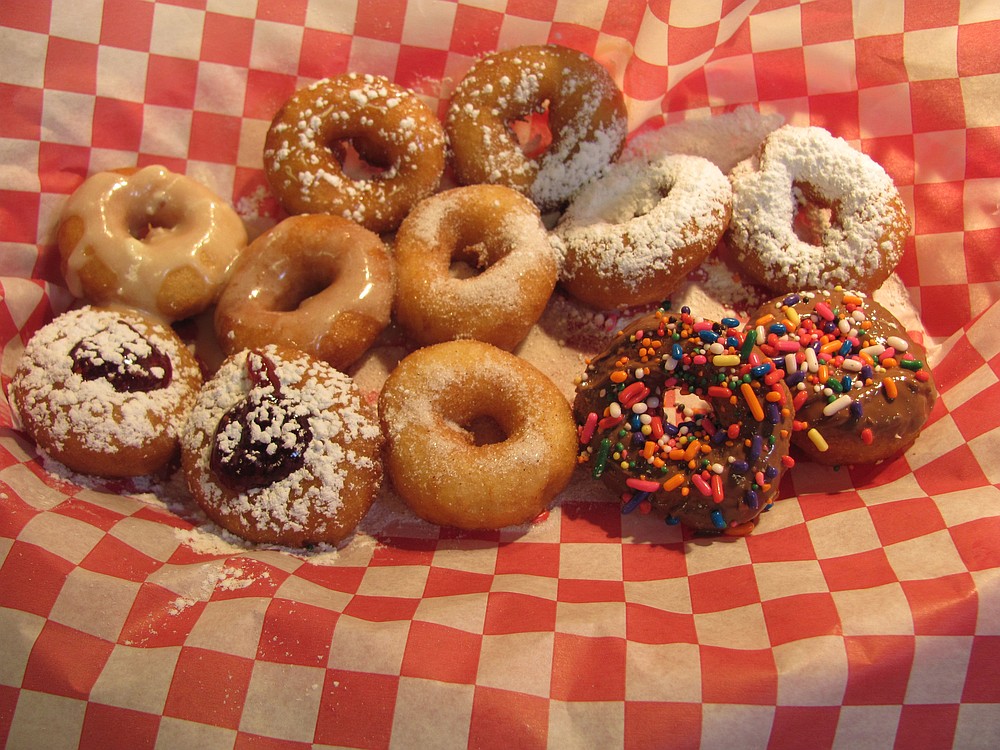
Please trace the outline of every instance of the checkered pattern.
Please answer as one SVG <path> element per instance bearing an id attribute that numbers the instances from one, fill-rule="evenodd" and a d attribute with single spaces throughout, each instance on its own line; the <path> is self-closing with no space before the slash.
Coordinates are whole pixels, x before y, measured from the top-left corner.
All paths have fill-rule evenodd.
<path id="1" fill-rule="evenodd" d="M 919 307 L 942 395 L 920 442 L 904 457 L 886 465 L 837 471 L 801 463 L 785 479 L 784 496 L 749 539 L 704 542 L 640 513 L 624 516 L 573 487 L 549 518 L 525 533 L 460 534 L 402 522 L 375 545 L 353 543 L 330 565 L 270 552 L 200 552 L 185 542 L 189 523 L 121 487 L 86 489 L 43 472 L 23 436 L 5 427 L 0 433 L 0 740 L 6 747 L 397 747 L 700 746 L 781 747 L 994 747 L 1000 744 L 1000 468 L 1000 417 L 993 405 L 1000 396 L 1000 171 L 995 154 L 1000 150 L 1000 6 L 990 0 L 616 2 L 561 0 L 357 0 L 348 4 L 293 0 L 106 0 L 103 6 L 55 0 L 0 3 L 0 92 L 7 104 L 0 126 L 0 341 L 5 386 L 27 336 L 68 303 L 52 244 L 53 220 L 65 196 L 97 168 L 158 162 L 193 176 L 230 198 L 249 220 L 276 216 L 259 168 L 261 146 L 271 115 L 292 91 L 309 80 L 351 69 L 384 74 L 416 90 L 439 110 L 473 57 L 490 49 L 555 40 L 601 58 L 625 91 L 634 130 L 752 105 L 800 124 L 819 124 L 846 138 L 887 166 L 911 210 L 915 228 L 899 273 Z M 10 410 L 0 401 L 0 424 L 10 424 Z"/>

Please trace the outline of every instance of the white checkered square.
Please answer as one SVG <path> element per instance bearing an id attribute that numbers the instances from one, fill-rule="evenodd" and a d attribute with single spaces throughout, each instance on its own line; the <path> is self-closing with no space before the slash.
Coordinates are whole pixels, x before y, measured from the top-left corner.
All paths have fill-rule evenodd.
<path id="1" fill-rule="evenodd" d="M 116 644 L 95 683 L 90 695 L 91 700 L 108 705 L 138 711 L 159 714 L 163 712 L 181 647 L 137 648 Z"/>
<path id="2" fill-rule="evenodd" d="M 319 712 L 325 673 L 322 668 L 300 666 L 258 661 L 254 665 L 240 721 L 240 730 L 265 736 L 306 743 L 313 740 L 316 717 Z M 276 710 L 275 696 L 286 696 L 281 705 L 280 710 Z"/>
<path id="3" fill-rule="evenodd" d="M 717 612 L 694 614 L 694 622 L 699 644 L 706 646 L 713 646 L 736 649 L 768 649 L 771 645 L 761 604 L 751 604 Z"/>
<path id="4" fill-rule="evenodd" d="M 842 702 L 848 677 L 848 659 L 843 640 L 838 634 L 794 641 L 774 647 L 773 651 L 778 677 L 778 687 L 777 704 L 791 706 L 837 706 Z"/>
<path id="5" fill-rule="evenodd" d="M 343 615 L 338 620 L 330 646 L 328 668 L 397 676 L 400 672 L 403 655 L 410 625 L 408 621 L 371 622 Z"/>
<path id="6" fill-rule="evenodd" d="M 626 645 L 626 699 L 632 701 L 650 701 L 692 703 L 700 703 L 702 699 L 702 683 L 700 650 L 697 644 L 678 643 L 656 644 L 646 644 L 629 641 Z"/>
<path id="7" fill-rule="evenodd" d="M 478 685 L 543 697 L 548 697 L 551 683 L 554 633 L 530 632 L 492 635 L 484 636 L 481 643 L 476 681 Z"/>
<path id="8" fill-rule="evenodd" d="M 845 636 L 887 635 L 912 635 L 914 631 L 912 614 L 906 597 L 898 582 L 864 589 L 831 592 L 840 618 Z"/>

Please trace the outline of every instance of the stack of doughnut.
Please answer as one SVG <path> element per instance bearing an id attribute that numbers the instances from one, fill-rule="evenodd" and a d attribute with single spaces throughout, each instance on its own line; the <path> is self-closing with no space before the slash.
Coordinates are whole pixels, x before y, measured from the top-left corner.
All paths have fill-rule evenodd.
<path id="1" fill-rule="evenodd" d="M 906 449 L 927 418 L 935 394 L 922 349 L 871 297 L 898 264 L 909 225 L 900 196 L 880 165 L 820 128 L 784 126 L 765 136 L 758 151 L 726 173 L 703 156 L 643 151 L 622 157 L 629 123 L 623 95 L 606 69 L 586 54 L 556 45 L 531 45 L 483 55 L 453 90 L 443 123 L 418 95 L 380 76 L 350 73 L 318 81 L 294 93 L 274 115 L 262 151 L 264 173 L 286 216 L 251 242 L 233 208 L 196 182 L 157 166 L 95 174 L 68 199 L 57 242 L 67 286 L 88 307 L 38 332 L 10 390 L 26 430 L 42 449 L 82 473 L 133 477 L 168 470 L 179 455 L 190 492 L 213 522 L 251 542 L 298 546 L 342 543 L 366 513 L 386 475 L 401 498 L 424 520 L 465 529 L 494 529 L 528 522 L 545 511 L 581 462 L 622 496 L 623 509 L 658 507 L 669 520 L 705 533 L 747 534 L 774 499 L 793 444 L 809 458 L 833 464 L 880 461 Z M 589 363 L 572 407 L 550 379 L 516 353 L 558 288 L 593 312 L 648 309 Z M 711 322 L 661 304 L 720 244 L 728 246 L 747 277 L 780 295 L 743 328 L 736 317 Z M 393 324 L 411 349 L 395 366 L 377 397 L 363 398 L 348 374 Z M 217 372 L 197 372 L 170 326 L 205 314 L 225 358 Z M 127 438 L 93 430 L 94 419 L 129 425 Z M 155 449 L 132 426 L 137 412 L 157 436 Z M 184 387 L 174 412 L 160 409 L 164 395 Z M 91 430 L 108 448 L 95 449 Z"/>

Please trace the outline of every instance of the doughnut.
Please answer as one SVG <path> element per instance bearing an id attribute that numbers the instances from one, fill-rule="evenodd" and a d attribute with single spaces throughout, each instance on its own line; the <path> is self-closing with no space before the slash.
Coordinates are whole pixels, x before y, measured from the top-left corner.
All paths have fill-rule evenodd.
<path id="1" fill-rule="evenodd" d="M 733 190 L 733 212 L 727 237 L 736 254 L 736 259 L 753 279 L 777 294 L 803 288 L 822 288 L 839 284 L 873 292 L 888 278 L 900 260 L 910 227 L 906 209 L 892 180 L 878 163 L 820 127 L 785 126 L 774 131 L 763 140 L 759 153 L 739 163 L 730 174 Z"/>
<path id="2" fill-rule="evenodd" d="M 504 186 L 477 185 L 454 188 L 421 201 L 404 221 L 395 236 L 394 248 L 397 276 L 395 310 L 397 322 L 420 344 L 431 344 L 459 338 L 473 338 L 509 350 L 522 341 L 543 312 L 556 283 L 558 272 L 557 262 L 537 208 L 526 198 Z"/>
<path id="3" fill-rule="evenodd" d="M 543 212 L 563 207 L 581 186 L 600 175 L 623 149 L 628 128 L 624 98 L 605 67 L 584 53 L 558 45 L 528 45 L 486 55 L 475 62 L 452 93 L 445 123 L 453 169 L 459 184 L 504 184 L 531 198 Z M 529 155 L 521 146 L 510 123 L 547 109 L 551 144 L 538 156 Z"/>
<path id="4" fill-rule="evenodd" d="M 778 297 L 764 304 L 752 317 L 747 336 L 755 339 L 792 389 L 795 419 L 792 443 L 813 461 L 829 465 L 871 464 L 897 456 L 911 446 L 928 419 L 936 399 L 935 383 L 927 367 L 925 349 L 908 335 L 903 325 L 886 309 L 862 292 L 834 288 L 826 291 L 801 291 Z"/>
<path id="5" fill-rule="evenodd" d="M 464 340 L 440 343 L 420 349 L 405 357 L 388 377 L 379 399 L 379 413 L 386 444 L 386 471 L 400 497 L 421 518 L 435 524 L 471 530 L 496 529 L 530 522 L 547 509 L 554 497 L 567 485 L 576 464 L 576 433 L 567 400 L 551 380 L 523 359 L 484 342 Z"/>
<path id="6" fill-rule="evenodd" d="M 389 323 L 393 294 L 392 259 L 379 236 L 344 218 L 321 214 L 288 217 L 254 240 L 238 260 L 216 307 L 214 322 L 221 348 L 227 354 L 277 343 L 301 350 L 343 371 L 357 360 Z"/>
<path id="7" fill-rule="evenodd" d="M 265 176 L 288 213 L 331 213 L 353 220 L 375 233 L 393 231 L 417 201 L 436 191 L 445 167 L 445 144 L 443 128 L 432 110 L 412 92 L 378 76 L 350 73 L 318 81 L 296 92 L 276 114 L 267 133 L 263 155 Z M 344 171 L 344 144 L 349 142 L 373 169 L 373 174 L 355 178 Z"/>
<path id="8" fill-rule="evenodd" d="M 42 451 L 75 472 L 110 478 L 134 477 L 158 473 L 168 467 L 178 454 L 179 437 L 203 380 L 194 357 L 171 328 L 140 312 L 101 309 L 89 306 L 63 313 L 37 331 L 28 342 L 10 385 L 11 404 L 21 426 Z"/>
<path id="9" fill-rule="evenodd" d="M 62 211 L 57 237 L 62 271 L 71 294 L 96 306 L 126 306 L 148 312 L 167 322 L 188 318 L 207 309 L 215 302 L 228 277 L 230 266 L 247 243 L 247 232 L 238 214 L 207 188 L 190 179 L 157 165 L 140 169 L 98 173 L 85 180 L 69 198 Z"/>
<path id="10" fill-rule="evenodd" d="M 758 515 L 774 503 L 784 469 L 794 464 L 788 453 L 793 418 L 790 392 L 773 364 L 740 329 L 740 322 L 732 317 L 715 322 L 693 317 L 685 306 L 678 316 L 661 309 L 633 321 L 618 333 L 606 350 L 589 362 L 576 393 L 573 409 L 579 429 L 580 458 L 595 479 L 600 479 L 622 498 L 622 513 L 654 507 L 664 510 L 668 524 L 681 523 L 699 532 L 744 535 L 753 530 Z"/>
<path id="11" fill-rule="evenodd" d="M 560 279 L 564 288 L 574 297 L 597 309 L 613 309 L 661 301 L 714 250 L 730 221 L 732 191 L 727 177 L 711 162 L 701 157 L 676 154 L 648 160 L 641 159 L 613 164 L 604 175 L 588 184 L 577 194 L 555 228 L 555 236 L 562 244 L 563 260 Z"/>
<path id="12" fill-rule="evenodd" d="M 193 497 L 212 521 L 247 541 L 296 548 L 342 542 L 356 527 L 372 503 L 381 483 L 381 435 L 374 406 L 363 399 L 352 379 L 325 363 L 288 347 L 270 345 L 258 350 L 245 350 L 229 356 L 202 389 L 181 442 L 183 473 Z"/>

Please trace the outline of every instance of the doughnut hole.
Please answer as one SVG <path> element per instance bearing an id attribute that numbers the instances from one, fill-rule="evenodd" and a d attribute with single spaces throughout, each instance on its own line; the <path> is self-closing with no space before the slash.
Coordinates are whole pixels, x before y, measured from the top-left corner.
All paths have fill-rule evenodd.
<path id="1" fill-rule="evenodd" d="M 553 135 L 549 122 L 549 114 L 550 100 L 545 100 L 536 110 L 510 120 L 507 123 L 524 156 L 529 159 L 537 159 L 552 145 Z"/>
<path id="2" fill-rule="evenodd" d="M 825 201 L 806 185 L 795 183 L 793 187 L 793 193 L 795 197 L 795 214 L 793 218 L 792 227 L 795 234 L 800 240 L 813 246 L 822 247 L 824 243 L 824 237 L 832 230 L 842 231 L 836 209 L 836 202 Z"/>

